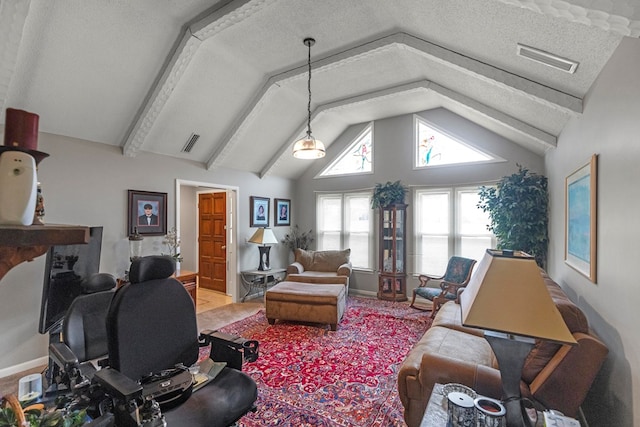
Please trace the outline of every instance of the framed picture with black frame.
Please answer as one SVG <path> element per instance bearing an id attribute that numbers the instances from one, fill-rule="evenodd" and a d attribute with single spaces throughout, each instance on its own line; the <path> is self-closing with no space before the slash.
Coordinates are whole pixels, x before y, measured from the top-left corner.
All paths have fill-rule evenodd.
<path id="1" fill-rule="evenodd" d="M 134 234 L 134 228 L 141 235 L 147 235 L 151 236 L 158 235 L 166 235 L 167 231 L 167 193 L 132 190 L 128 190 L 128 235 Z"/>
<path id="2" fill-rule="evenodd" d="M 250 227 L 269 227 L 269 209 L 270 199 L 268 198 L 254 196 L 250 196 Z"/>
<path id="3" fill-rule="evenodd" d="M 274 226 L 290 226 L 291 222 L 291 200 L 287 199 L 274 198 Z"/>

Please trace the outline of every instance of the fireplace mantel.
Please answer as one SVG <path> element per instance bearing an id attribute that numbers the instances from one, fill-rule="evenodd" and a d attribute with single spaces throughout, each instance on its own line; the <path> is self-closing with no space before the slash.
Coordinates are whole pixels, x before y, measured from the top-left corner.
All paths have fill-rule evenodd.
<path id="1" fill-rule="evenodd" d="M 51 246 L 56 245 L 85 244 L 89 242 L 89 226 L 47 224 L 26 226 L 0 225 L 0 281 L 12 267 L 26 261 L 30 261 L 46 252 Z"/>

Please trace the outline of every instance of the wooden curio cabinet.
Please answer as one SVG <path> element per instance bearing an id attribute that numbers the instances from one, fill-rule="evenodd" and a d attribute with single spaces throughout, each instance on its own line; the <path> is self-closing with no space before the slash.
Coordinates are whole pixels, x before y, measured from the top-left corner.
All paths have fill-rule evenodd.
<path id="1" fill-rule="evenodd" d="M 379 282 L 378 299 L 397 301 L 407 301 L 406 286 L 406 242 L 405 238 L 406 226 L 406 211 L 407 205 L 403 204 L 396 204 L 380 208 L 379 231 Z"/>

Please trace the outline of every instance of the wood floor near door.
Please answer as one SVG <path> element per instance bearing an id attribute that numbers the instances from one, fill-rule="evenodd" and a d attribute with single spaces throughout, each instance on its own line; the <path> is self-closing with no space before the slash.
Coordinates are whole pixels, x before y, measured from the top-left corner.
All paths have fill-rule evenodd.
<path id="1" fill-rule="evenodd" d="M 231 303 L 231 297 L 219 292 L 198 288 L 196 308 L 198 325 L 199 330 L 216 330 L 224 326 L 254 314 L 265 306 L 261 300 L 256 300 L 240 303 Z M 43 372 L 46 366 L 41 366 L 29 370 L 20 372 L 6 377 L 0 378 L 0 397 L 10 394 L 17 394 L 19 379 L 30 374 Z"/>
<path id="2" fill-rule="evenodd" d="M 208 310 L 228 305 L 232 303 L 231 297 L 223 293 L 199 287 L 198 286 L 196 306 L 196 313 L 198 314 Z"/>

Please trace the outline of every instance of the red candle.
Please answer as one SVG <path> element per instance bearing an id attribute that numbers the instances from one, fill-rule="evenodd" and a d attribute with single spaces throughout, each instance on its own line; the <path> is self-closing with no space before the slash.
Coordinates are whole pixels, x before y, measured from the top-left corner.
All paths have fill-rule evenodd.
<path id="1" fill-rule="evenodd" d="M 500 407 L 491 401 L 483 400 L 479 402 L 479 406 L 484 410 L 488 412 L 491 412 L 496 413 L 501 411 Z"/>
<path id="2" fill-rule="evenodd" d="M 38 140 L 38 129 L 39 115 L 22 110 L 7 108 L 6 111 L 5 130 L 4 145 L 7 146 L 21 148 L 31 150 L 37 150 Z"/>

